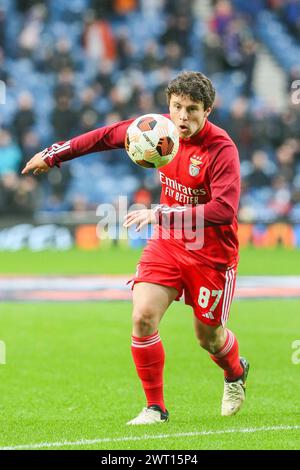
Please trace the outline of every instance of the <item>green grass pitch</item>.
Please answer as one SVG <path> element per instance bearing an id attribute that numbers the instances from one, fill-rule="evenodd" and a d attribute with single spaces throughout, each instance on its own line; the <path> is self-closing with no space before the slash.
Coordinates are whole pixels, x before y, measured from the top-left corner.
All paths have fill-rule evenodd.
<path id="1" fill-rule="evenodd" d="M 51 274 L 97 274 L 101 273 L 114 274 L 135 272 L 136 265 L 142 250 L 134 250 L 130 249 L 126 246 L 112 247 L 106 244 L 100 250 L 86 251 L 75 249 L 68 251 L 51 251 L 31 252 L 27 250 L 15 252 L 0 252 L 0 273 Z M 245 248 L 241 250 L 239 268 L 239 274 L 254 275 L 287 275 L 300 274 L 300 250 L 279 248 L 266 249 Z"/>
<path id="2" fill-rule="evenodd" d="M 7 345 L 7 364 L 0 366 L 0 412 L 2 427 L 0 447 L 55 449 L 163 449 L 299 449 L 300 431 L 299 399 L 300 393 L 300 364 L 292 364 L 292 344 L 300 336 L 299 300 L 234 301 L 228 326 L 237 334 L 240 344 L 240 353 L 250 360 L 250 368 L 245 406 L 236 416 L 228 418 L 220 417 L 220 404 L 223 388 L 222 372 L 198 345 L 193 333 L 191 309 L 180 303 L 173 303 L 161 324 L 160 331 L 166 351 L 165 390 L 166 401 L 170 414 L 170 423 L 154 426 L 128 427 L 124 424 L 139 412 L 144 404 L 143 394 L 135 373 L 130 353 L 131 313 L 130 304 L 125 302 L 83 303 L 0 303 L 1 338 Z M 120 253 L 118 257 L 108 251 L 97 271 L 93 255 L 69 253 L 69 265 L 63 252 L 63 266 L 55 268 L 52 254 L 34 254 L 32 259 L 43 256 L 50 272 L 81 272 L 74 259 L 82 256 L 82 272 L 88 271 L 88 256 L 91 264 L 91 272 L 111 272 L 112 260 L 119 260 L 120 272 L 131 272 L 139 254 Z M 243 274 L 270 273 L 266 262 L 261 268 L 262 260 L 273 259 L 273 273 L 296 274 L 295 253 L 291 257 L 291 268 L 286 267 L 289 254 L 283 250 L 257 253 L 254 249 L 243 263 Z M 23 263 L 28 253 L 19 254 L 20 272 L 45 272 L 33 262 L 25 268 Z M 18 266 L 8 262 L 8 256 L 1 264 L 1 272 L 18 272 Z M 10 257 L 17 259 L 16 252 Z"/>

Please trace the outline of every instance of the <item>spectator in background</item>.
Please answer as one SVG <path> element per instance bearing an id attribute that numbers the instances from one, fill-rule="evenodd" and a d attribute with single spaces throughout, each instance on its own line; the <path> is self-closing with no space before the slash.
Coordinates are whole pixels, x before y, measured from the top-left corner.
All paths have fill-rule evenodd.
<path id="1" fill-rule="evenodd" d="M 66 209 L 65 196 L 71 177 L 71 172 L 69 166 L 61 171 L 55 168 L 53 173 L 50 175 L 44 175 L 46 179 L 47 183 L 47 189 L 49 193 L 48 200 L 53 197 L 57 204 L 59 203 L 61 210 Z"/>
<path id="2" fill-rule="evenodd" d="M 250 38 L 243 42 L 242 47 L 242 53 L 243 61 L 242 59 L 241 69 L 244 73 L 245 80 L 243 86 L 242 93 L 245 97 L 250 98 L 253 96 L 253 79 L 256 62 L 257 46 L 256 42 Z"/>
<path id="3" fill-rule="evenodd" d="M 285 110 L 284 110 L 280 117 L 280 124 L 282 131 L 282 138 L 280 142 L 281 143 L 283 139 L 288 138 L 294 138 L 299 139 L 300 119 L 299 104 L 291 105 Z"/>
<path id="4" fill-rule="evenodd" d="M 55 72 L 57 73 L 64 69 L 74 70 L 75 66 L 74 64 L 74 60 L 72 56 L 71 48 L 71 44 L 68 38 L 62 36 L 56 43 L 53 49 L 49 50 L 46 58 L 45 65 L 46 70 L 51 72 Z"/>
<path id="5" fill-rule="evenodd" d="M 13 121 L 13 129 L 20 146 L 22 146 L 22 143 L 24 135 L 27 132 L 32 128 L 36 121 L 34 106 L 34 102 L 32 94 L 28 92 L 24 92 L 19 95 L 18 100 L 18 108 L 15 114 Z"/>
<path id="6" fill-rule="evenodd" d="M 112 88 L 114 83 L 113 79 L 113 75 L 114 71 L 112 61 L 105 60 L 97 63 L 98 67 L 98 71 L 96 75 L 95 79 L 93 83 L 93 86 L 97 95 L 100 96 L 102 95 L 107 96 Z"/>
<path id="7" fill-rule="evenodd" d="M 266 147 L 271 148 L 275 148 L 281 144 L 284 137 L 284 127 L 282 124 L 280 117 L 277 112 L 272 111 L 268 106 L 260 104 L 251 114 L 252 145 L 255 145 L 255 148 L 260 148 L 265 149 Z"/>
<path id="8" fill-rule="evenodd" d="M 105 118 L 104 125 L 107 126 L 111 125 L 116 122 L 121 120 L 121 115 L 118 113 L 114 111 L 111 112 L 106 114 Z"/>
<path id="9" fill-rule="evenodd" d="M 0 175 L 3 175 L 7 173 L 17 173 L 19 172 L 22 156 L 20 148 L 17 143 L 13 139 L 12 134 L 7 130 L 0 128 L 0 154 L 1 156 Z"/>
<path id="10" fill-rule="evenodd" d="M 29 156 L 36 153 L 41 147 L 41 143 L 39 134 L 35 131 L 34 130 L 30 130 L 28 131 L 24 131 L 26 132 L 22 135 L 22 139 L 20 143 L 20 146 L 22 150 L 22 161 L 20 165 L 21 167 L 25 164 L 28 159 L 28 155 Z"/>
<path id="11" fill-rule="evenodd" d="M 157 85 L 155 87 L 153 92 L 155 105 L 158 112 L 165 112 L 164 102 L 165 98 L 165 90 L 169 81 L 170 81 L 172 74 L 172 70 L 168 65 L 164 64 L 155 72 L 155 81 Z"/>
<path id="12" fill-rule="evenodd" d="M 11 214 L 15 214 L 16 210 L 14 202 L 14 195 L 17 189 L 19 180 L 18 175 L 14 172 L 8 172 L 4 174 L 0 174 L 0 195 L 1 193 L 0 202 L 0 213 L 3 217 L 3 215 Z"/>
<path id="13" fill-rule="evenodd" d="M 44 25 L 44 23 L 47 12 L 46 5 L 39 3 L 31 7 L 30 9 L 23 28 L 19 36 L 19 48 L 21 57 L 32 57 L 41 43 L 41 35 Z"/>
<path id="14" fill-rule="evenodd" d="M 139 98 L 138 103 L 137 115 L 149 114 L 153 112 L 154 106 L 154 102 L 153 95 L 148 92 L 144 91 L 140 94 Z"/>
<path id="15" fill-rule="evenodd" d="M 141 64 L 143 72 L 147 73 L 158 69 L 162 66 L 163 62 L 163 61 L 160 55 L 158 43 L 154 40 L 152 39 L 146 43 L 145 48 L 145 52 L 141 61 Z"/>
<path id="16" fill-rule="evenodd" d="M 118 34 L 116 41 L 116 48 L 117 54 L 118 68 L 122 71 L 127 69 L 135 63 L 135 48 L 130 38 L 130 33 L 127 28 L 123 28 Z"/>
<path id="17" fill-rule="evenodd" d="M 263 151 L 259 150 L 254 152 L 251 159 L 252 167 L 249 174 L 246 178 L 247 186 L 253 188 L 261 188 L 270 186 L 272 181 L 272 175 L 274 174 L 276 167 L 269 161 L 267 153 Z"/>
<path id="18" fill-rule="evenodd" d="M 69 136 L 75 136 L 77 132 L 78 117 L 76 109 L 73 107 L 71 102 L 68 96 L 62 95 L 58 97 L 57 102 L 55 106 L 51 115 L 51 124 L 52 122 L 55 138 L 55 140 L 59 141 L 64 140 Z"/>
<path id="19" fill-rule="evenodd" d="M 128 112 L 128 98 L 122 91 L 120 87 L 116 85 L 111 90 L 109 96 L 111 105 L 111 109 L 110 111 L 114 113 L 118 113 L 118 115 L 120 115 L 122 120 L 126 119 Z"/>
<path id="20" fill-rule="evenodd" d="M 59 75 L 59 81 L 54 91 L 56 99 L 56 103 L 51 114 L 51 121 L 53 128 L 55 138 L 59 141 L 64 141 L 69 136 L 75 136 L 79 131 L 79 117 L 78 112 L 72 102 L 72 99 L 74 95 L 74 72 L 70 69 L 63 69 Z M 64 167 L 61 172 L 55 172 L 48 176 L 48 183 L 54 198 L 59 201 L 63 201 L 64 196 L 71 178 L 70 168 L 66 166 Z M 61 202 L 59 207 L 63 208 L 63 203 Z"/>
<path id="21" fill-rule="evenodd" d="M 226 68 L 225 58 L 224 54 L 224 50 L 222 44 L 221 39 L 218 34 L 212 31 L 208 31 L 206 35 L 204 36 L 203 41 L 203 49 L 204 61 L 206 65 L 207 73 L 210 75 L 215 73 L 224 71 Z"/>
<path id="22" fill-rule="evenodd" d="M 300 164 L 300 139 L 294 138 L 289 138 L 285 140 L 285 143 L 293 149 L 295 165 L 295 167 L 299 167 Z M 299 170 L 300 168 L 298 168 L 298 169 Z"/>
<path id="23" fill-rule="evenodd" d="M 164 46 L 170 43 L 180 44 L 180 48 L 182 49 L 182 55 L 186 56 L 190 55 L 190 34 L 192 26 L 191 18 L 185 15 L 180 15 L 178 18 L 175 14 L 170 14 L 167 20 L 167 26 L 165 31 L 160 37 L 160 43 Z"/>
<path id="24" fill-rule="evenodd" d="M 283 220 L 287 220 L 289 213 L 291 209 L 291 203 L 292 197 L 291 188 L 287 180 L 284 175 L 279 174 L 274 177 L 272 184 L 272 198 L 269 204 L 269 209 L 272 209 L 273 219 L 274 220 L 278 219 Z"/>
<path id="25" fill-rule="evenodd" d="M 232 4 L 227 0 L 220 0 L 216 2 L 213 16 L 211 20 L 210 27 L 213 36 L 206 40 L 205 50 L 207 60 L 212 62 L 212 66 L 216 68 L 215 62 L 216 58 L 209 58 L 210 53 L 217 53 L 217 57 L 224 71 L 241 70 L 244 74 L 244 82 L 242 94 L 247 97 L 251 97 L 253 93 L 253 76 L 256 59 L 256 44 L 254 40 L 252 31 L 247 21 L 243 18 L 237 15 L 233 8 Z M 219 38 L 219 41 L 216 40 L 215 35 Z"/>
<path id="26" fill-rule="evenodd" d="M 240 68 L 243 62 L 242 47 L 242 33 L 241 28 L 242 24 L 241 20 L 237 18 L 233 18 L 227 26 L 226 32 L 221 36 L 224 52 L 225 62 L 228 70 L 234 70 Z"/>
<path id="27" fill-rule="evenodd" d="M 93 88 L 89 87 L 89 88 L 84 89 L 81 95 L 81 106 L 78 112 L 79 120 L 79 124 L 80 128 L 79 133 L 83 133 L 87 132 L 96 128 L 98 124 L 100 119 L 100 115 L 98 111 L 95 106 L 96 96 L 95 92 Z"/>
<path id="28" fill-rule="evenodd" d="M 0 50 L 4 50 L 5 48 L 5 44 L 6 40 L 5 35 L 5 11 L 0 7 Z"/>
<path id="29" fill-rule="evenodd" d="M 75 93 L 75 75 L 72 69 L 68 68 L 64 68 L 60 70 L 57 76 L 57 81 L 54 87 L 54 96 L 57 102 L 61 97 L 66 98 L 71 101 L 73 100 Z"/>
<path id="30" fill-rule="evenodd" d="M 166 46 L 165 47 L 165 54 L 164 61 L 167 66 L 174 70 L 179 70 L 182 68 L 183 64 L 183 53 L 182 49 L 178 44 L 177 42 L 168 42 Z"/>
<path id="31" fill-rule="evenodd" d="M 1 176 L 0 181 L 0 192 L 1 196 L 0 201 L 0 214 L 10 216 L 13 214 L 26 218 L 33 215 L 38 206 L 39 196 L 39 192 L 38 185 L 33 177 L 23 179 L 19 178 L 14 171 Z"/>
<path id="32" fill-rule="evenodd" d="M 94 61 L 107 61 L 114 62 L 116 59 L 116 43 L 113 31 L 109 22 L 103 19 L 96 19 L 95 14 L 91 11 L 85 16 L 85 28 L 83 36 L 83 42 L 86 53 L 89 58 Z"/>
<path id="33" fill-rule="evenodd" d="M 229 27 L 235 16 L 231 2 L 227 0 L 218 0 L 214 7 L 214 12 L 210 24 L 211 30 L 217 34 L 222 38 L 227 34 Z"/>
<path id="34" fill-rule="evenodd" d="M 238 147 L 240 155 L 240 159 L 243 160 L 249 158 L 254 145 L 252 129 L 252 120 L 247 99 L 240 97 L 235 100 L 232 104 L 232 107 L 230 111 L 230 115 L 227 123 L 227 128 L 229 133 L 234 141 Z"/>
<path id="35" fill-rule="evenodd" d="M 19 214 L 22 216 L 33 216 L 34 213 L 38 206 L 39 194 L 38 185 L 34 178 L 24 178 L 23 180 L 19 178 L 17 186 L 14 191 L 13 200 L 14 208 L 13 213 Z"/>
<path id="36" fill-rule="evenodd" d="M 293 141 L 291 138 L 291 141 L 286 141 L 277 149 L 276 154 L 276 158 L 278 169 L 279 174 L 283 176 L 288 183 L 292 183 L 295 173 L 296 168 L 295 167 L 295 148 L 292 143 Z"/>

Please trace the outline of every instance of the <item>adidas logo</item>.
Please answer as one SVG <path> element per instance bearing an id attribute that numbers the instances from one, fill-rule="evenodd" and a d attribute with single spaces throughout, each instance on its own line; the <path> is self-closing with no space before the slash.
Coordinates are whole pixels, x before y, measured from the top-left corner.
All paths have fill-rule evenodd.
<path id="1" fill-rule="evenodd" d="M 208 313 L 202 314 L 202 316 L 210 319 L 214 319 L 214 317 L 212 313 L 210 312 L 206 312 Z"/>

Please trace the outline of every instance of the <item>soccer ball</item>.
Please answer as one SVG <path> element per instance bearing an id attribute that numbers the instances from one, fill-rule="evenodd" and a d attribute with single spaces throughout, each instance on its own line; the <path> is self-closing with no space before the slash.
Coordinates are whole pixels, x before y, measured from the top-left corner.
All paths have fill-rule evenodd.
<path id="1" fill-rule="evenodd" d="M 147 114 L 139 117 L 134 121 L 128 127 L 125 139 L 125 148 L 129 156 L 133 162 L 143 167 L 150 168 L 158 168 L 170 163 L 178 151 L 179 145 L 179 135 L 177 129 L 170 119 L 159 114 Z"/>

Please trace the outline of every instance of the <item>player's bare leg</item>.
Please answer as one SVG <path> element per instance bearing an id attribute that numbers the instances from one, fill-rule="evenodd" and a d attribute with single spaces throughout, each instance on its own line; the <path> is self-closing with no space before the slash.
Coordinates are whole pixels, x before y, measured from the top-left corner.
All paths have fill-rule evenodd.
<path id="1" fill-rule="evenodd" d="M 140 282 L 135 284 L 133 292 L 133 311 L 132 354 L 138 374 L 141 381 L 147 400 L 147 405 L 137 417 L 127 423 L 131 425 L 146 424 L 151 424 L 168 421 L 168 413 L 165 407 L 163 393 L 163 371 L 165 358 L 163 346 L 159 335 L 158 328 L 161 319 L 172 301 L 177 297 L 178 293 L 175 288 L 149 283 Z"/>
<path id="2" fill-rule="evenodd" d="M 236 414 L 240 409 L 245 399 L 245 392 L 246 380 L 249 368 L 249 364 L 247 360 L 239 357 L 238 343 L 233 333 L 221 325 L 215 327 L 202 323 L 195 316 L 195 329 L 196 335 L 199 340 L 201 346 L 209 352 L 212 359 L 216 364 L 224 370 L 224 390 L 221 409 L 222 416 L 230 416 Z"/>

